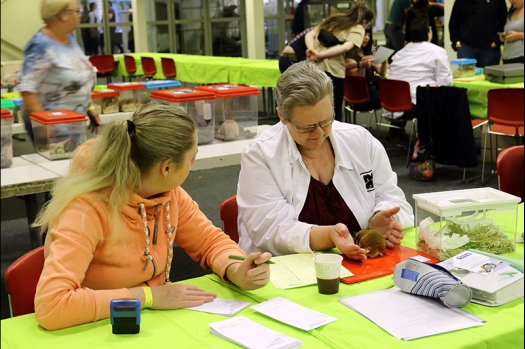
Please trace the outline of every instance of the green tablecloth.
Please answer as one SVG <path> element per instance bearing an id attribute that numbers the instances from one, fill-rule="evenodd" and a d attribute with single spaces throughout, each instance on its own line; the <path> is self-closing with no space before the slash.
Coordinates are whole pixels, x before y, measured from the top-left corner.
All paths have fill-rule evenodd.
<path id="1" fill-rule="evenodd" d="M 137 68 L 136 75 L 142 75 L 143 73 L 140 57 L 144 56 L 154 58 L 157 72 L 153 77 L 159 79 L 164 79 L 165 77 L 162 72 L 161 57 L 171 58 L 175 60 L 177 74 L 175 79 L 184 82 L 199 84 L 226 83 L 252 85 L 250 86 L 274 87 L 280 75 L 277 60 L 260 60 L 232 57 L 203 56 L 199 55 L 147 53 L 128 54 L 134 57 Z M 114 75 L 118 76 L 128 76 L 125 67 L 123 55 L 113 55 L 118 58 Z"/>
<path id="2" fill-rule="evenodd" d="M 523 88 L 525 83 L 503 84 L 494 83 L 483 79 L 483 80 L 462 81 L 458 80 L 454 80 L 453 85 L 456 87 L 460 87 L 467 88 L 467 94 L 469 102 L 471 117 L 479 119 L 487 119 L 487 107 L 488 101 L 487 94 L 489 90 L 501 88 Z"/>
<path id="3" fill-rule="evenodd" d="M 234 286 L 223 284 L 216 275 L 208 275 L 198 278 L 184 281 L 183 283 L 196 285 L 208 291 L 216 292 L 218 297 L 257 303 L 281 296 L 302 305 L 335 317 L 339 320 L 309 332 L 296 329 L 273 320 L 256 312 L 249 307 L 238 313 L 265 326 L 299 339 L 305 344 L 305 348 L 412 348 L 416 349 L 469 348 L 473 349 L 484 348 L 524 348 L 524 297 L 499 307 L 489 307 L 471 303 L 462 309 L 488 321 L 483 326 L 441 334 L 409 341 L 398 340 L 364 317 L 338 302 L 339 298 L 388 287 L 392 282 L 391 276 L 379 278 L 349 285 L 341 284 L 340 291 L 337 295 L 320 295 L 315 285 L 300 288 L 285 290 L 276 289 L 272 284 L 256 291 L 243 291 Z M 35 320 L 33 314 L 1 320 L 1 348 L 140 348 L 238 348 L 237 346 L 209 333 L 208 323 L 225 319 L 221 316 L 181 309 L 164 311 L 146 310 L 141 311 L 142 320 L 140 333 L 136 335 L 112 335 L 109 319 L 56 331 L 46 331 L 39 327 Z M 406 231 L 403 244 L 411 247 L 415 246 L 414 228 Z M 523 244 L 519 243 L 514 253 L 504 255 L 523 261 L 524 252 Z M 499 220 L 514 220 L 513 212 L 506 211 L 497 215 Z M 518 229 L 523 230 L 523 203 L 519 208 Z"/>

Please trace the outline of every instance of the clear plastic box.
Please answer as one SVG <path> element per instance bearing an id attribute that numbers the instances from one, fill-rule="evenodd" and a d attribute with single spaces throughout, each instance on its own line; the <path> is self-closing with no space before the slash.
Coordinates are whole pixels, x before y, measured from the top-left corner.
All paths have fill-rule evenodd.
<path id="1" fill-rule="evenodd" d="M 477 60 L 469 58 L 470 59 L 458 59 L 450 61 L 450 68 L 454 79 L 455 78 L 465 78 L 474 77 L 476 72 L 476 66 Z"/>
<path id="2" fill-rule="evenodd" d="M 12 122 L 18 122 L 14 119 L 16 119 L 17 111 L 18 109 L 15 102 L 11 99 L 8 99 L 2 98 L 0 102 L 0 105 L 1 109 L 5 109 L 9 111 L 12 115 L 13 119 Z"/>
<path id="3" fill-rule="evenodd" d="M 258 96 L 260 93 L 257 88 L 247 86 L 224 84 L 217 85 L 199 86 L 196 89 L 213 92 L 217 98 L 216 109 L 216 129 L 215 138 L 227 141 L 232 140 L 252 138 L 257 135 L 258 115 Z"/>
<path id="4" fill-rule="evenodd" d="M 119 92 L 119 112 L 133 112 L 144 103 L 147 99 L 147 93 L 145 87 L 142 83 L 134 82 L 122 82 L 120 83 L 112 83 L 107 85 L 109 89 L 115 90 Z"/>
<path id="5" fill-rule="evenodd" d="M 1 109 L 1 168 L 7 168 L 11 166 L 13 161 L 12 136 L 12 129 L 11 127 L 13 119 L 13 116 L 9 110 L 5 109 Z"/>
<path id="6" fill-rule="evenodd" d="M 69 158 L 75 149 L 86 140 L 86 124 L 87 118 L 85 115 L 69 110 L 50 110 L 52 111 L 36 112 L 32 113 L 30 117 L 34 136 L 35 146 L 38 153 L 51 160 Z"/>
<path id="7" fill-rule="evenodd" d="M 93 104 L 96 108 L 99 114 L 110 114 L 119 112 L 119 92 L 114 90 L 107 89 L 105 90 L 100 90 L 92 92 L 91 97 L 93 101 Z"/>
<path id="8" fill-rule="evenodd" d="M 151 102 L 150 101 L 150 94 L 158 90 L 171 89 L 180 87 L 181 85 L 180 81 L 176 80 L 150 80 L 152 81 L 141 82 L 145 87 L 148 95 L 145 103 Z"/>
<path id="9" fill-rule="evenodd" d="M 169 104 L 184 111 L 193 118 L 197 126 L 198 140 L 198 144 L 205 144 L 213 142 L 214 138 L 215 122 L 215 95 L 210 92 L 200 90 L 184 88 L 176 88 L 178 89 L 159 90 L 152 93 L 150 97 L 152 102 Z"/>
<path id="10" fill-rule="evenodd" d="M 520 198 L 492 188 L 477 188 L 473 189 L 458 190 L 420 194 L 414 194 L 415 204 L 416 245 L 419 249 L 441 260 L 446 260 L 470 248 L 495 254 L 514 252 L 516 240 L 518 203 L 520 202 Z M 515 219 L 497 219 L 497 223 L 493 218 L 496 212 L 509 211 Z"/>

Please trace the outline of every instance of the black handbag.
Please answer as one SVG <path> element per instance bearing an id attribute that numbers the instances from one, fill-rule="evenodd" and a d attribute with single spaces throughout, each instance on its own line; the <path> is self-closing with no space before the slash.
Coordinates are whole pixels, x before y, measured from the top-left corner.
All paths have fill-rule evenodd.
<path id="1" fill-rule="evenodd" d="M 317 38 L 321 44 L 325 47 L 331 47 L 340 44 L 344 44 L 344 42 L 339 40 L 335 35 L 328 31 L 324 29 L 321 29 L 318 34 Z"/>

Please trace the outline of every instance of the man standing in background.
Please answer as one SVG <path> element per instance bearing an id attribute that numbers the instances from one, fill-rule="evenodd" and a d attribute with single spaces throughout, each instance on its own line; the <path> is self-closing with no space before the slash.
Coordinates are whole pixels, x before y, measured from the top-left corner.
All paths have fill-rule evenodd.
<path id="1" fill-rule="evenodd" d="M 395 51 L 394 53 L 402 49 L 404 45 L 405 38 L 405 34 L 403 30 L 403 26 L 405 23 L 406 15 L 412 4 L 412 0 L 394 0 L 391 7 L 390 12 L 385 24 L 384 33 L 386 40 L 386 44 L 385 46 Z"/>
<path id="2" fill-rule="evenodd" d="M 449 22 L 449 30 L 452 47 L 457 53 L 457 58 L 475 58 L 477 61 L 477 67 L 483 67 L 491 65 L 498 65 L 501 57 L 499 33 L 503 32 L 506 21 L 507 9 L 505 0 L 455 0 Z"/>

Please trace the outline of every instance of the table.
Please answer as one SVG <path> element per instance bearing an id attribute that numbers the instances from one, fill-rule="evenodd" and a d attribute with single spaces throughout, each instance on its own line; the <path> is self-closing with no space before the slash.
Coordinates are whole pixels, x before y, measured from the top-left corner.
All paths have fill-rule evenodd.
<path id="1" fill-rule="evenodd" d="M 504 84 L 495 83 L 485 80 L 484 76 L 480 76 L 474 80 L 453 80 L 453 86 L 458 87 L 467 88 L 467 97 L 468 97 L 471 116 L 474 119 L 487 119 L 488 98 L 487 95 L 488 91 L 492 89 L 507 88 L 524 88 L 524 83 Z"/>
<path id="2" fill-rule="evenodd" d="M 26 210 L 26 214 L 28 221 L 32 249 L 42 244 L 39 229 L 31 228 L 31 224 L 35 219 L 39 210 L 36 198 L 36 193 L 46 192 L 51 190 L 57 178 L 61 176 L 65 167 L 69 167 L 69 160 L 61 160 L 53 162 L 62 173 L 57 173 L 52 166 L 43 166 L 41 162 L 48 162 L 50 161 L 37 154 L 32 154 L 37 157 L 26 158 L 22 157 L 17 157 L 13 158 L 13 165 L 9 168 L 1 169 L 1 198 L 6 198 L 16 196 L 23 198 L 25 202 Z"/>
<path id="3" fill-rule="evenodd" d="M 429 349 L 456 348 L 522 348 L 524 344 L 524 302 L 522 298 L 498 307 L 489 307 L 471 303 L 463 309 L 486 320 L 485 326 L 466 329 L 408 341 L 398 340 L 367 319 L 338 302 L 339 298 L 385 288 L 392 284 L 392 277 L 388 276 L 350 285 L 341 284 L 340 291 L 337 295 L 320 295 L 315 285 L 286 290 L 278 290 L 271 284 L 261 289 L 253 291 L 244 291 L 232 285 L 223 284 L 216 275 L 207 275 L 180 283 L 193 284 L 206 290 L 216 292 L 218 297 L 259 303 L 280 295 L 299 304 L 335 317 L 339 320 L 309 332 L 299 330 L 270 319 L 256 312 L 249 307 L 237 314 L 245 316 L 263 325 L 303 341 L 305 348 L 422 348 Z M 221 316 L 181 309 L 164 311 L 146 310 L 141 311 L 142 322 L 140 334 L 134 335 L 111 335 L 110 319 L 56 331 L 45 331 L 36 324 L 33 314 L 2 320 L 1 342 L 2 348 L 32 348 L 39 347 L 62 348 L 142 348 L 146 347 L 207 348 L 238 348 L 238 346 L 210 334 L 207 323 L 227 319 Z M 403 244 L 411 247 L 415 246 L 415 229 L 410 229 L 405 232 Z M 523 244 L 518 244 L 516 252 L 506 255 L 523 261 Z M 518 227 L 523 227 L 523 203 L 519 208 L 519 216 Z M 499 213 L 498 219 L 505 220 L 510 219 L 509 212 Z"/>

